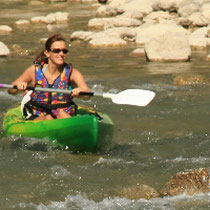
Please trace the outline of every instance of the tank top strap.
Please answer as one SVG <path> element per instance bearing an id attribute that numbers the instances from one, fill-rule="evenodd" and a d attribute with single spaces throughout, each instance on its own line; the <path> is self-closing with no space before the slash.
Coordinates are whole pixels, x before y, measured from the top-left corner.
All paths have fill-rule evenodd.
<path id="1" fill-rule="evenodd" d="M 46 71 L 48 66 L 48 64 L 46 65 L 45 66 L 43 70 L 43 75 Z"/>

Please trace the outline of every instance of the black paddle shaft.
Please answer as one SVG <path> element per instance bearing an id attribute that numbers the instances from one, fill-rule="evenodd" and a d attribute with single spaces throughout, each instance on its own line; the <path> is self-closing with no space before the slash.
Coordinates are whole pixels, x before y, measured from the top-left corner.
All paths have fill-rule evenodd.
<path id="1" fill-rule="evenodd" d="M 26 86 L 28 87 L 25 89 L 30 90 L 35 90 L 35 88 L 30 86 Z M 14 85 L 13 87 L 14 89 L 18 89 L 17 85 Z"/>
<path id="2" fill-rule="evenodd" d="M 92 92 L 80 92 L 79 95 L 82 96 L 94 96 L 94 93 Z"/>

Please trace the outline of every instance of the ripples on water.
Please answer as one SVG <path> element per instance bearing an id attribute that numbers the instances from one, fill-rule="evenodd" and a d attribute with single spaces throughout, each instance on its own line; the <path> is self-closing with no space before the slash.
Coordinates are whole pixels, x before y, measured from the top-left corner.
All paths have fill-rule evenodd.
<path id="1" fill-rule="evenodd" d="M 5 137 L 1 129 L 0 156 L 0 197 L 1 209 L 115 209 L 207 209 L 210 203 L 208 194 L 201 194 L 192 197 L 184 195 L 146 200 L 142 199 L 134 201 L 123 198 L 119 198 L 117 192 L 119 188 L 142 184 L 146 184 L 158 190 L 162 189 L 170 178 L 178 172 L 190 169 L 196 169 L 209 166 L 210 160 L 209 151 L 210 143 L 209 120 L 210 89 L 209 85 L 191 86 L 180 87 L 173 84 L 173 79 L 178 75 L 200 74 L 208 80 L 209 74 L 209 63 L 204 61 L 207 51 L 193 52 L 192 62 L 182 63 L 147 63 L 144 58 L 137 58 L 129 57 L 129 53 L 136 47 L 130 45 L 126 48 L 104 49 L 90 49 L 84 44 L 72 45 L 68 58 L 76 67 L 82 71 L 90 87 L 102 87 L 105 92 L 111 91 L 116 92 L 131 88 L 149 89 L 155 91 L 157 95 L 150 105 L 146 107 L 124 106 L 113 104 L 109 99 L 94 98 L 86 102 L 76 101 L 110 115 L 115 124 L 115 132 L 112 144 L 95 154 L 77 155 L 71 154 L 67 151 L 58 149 L 53 145 L 49 145 L 48 141 L 40 142 L 35 139 L 18 137 Z M 15 20 L 53 12 L 57 10 L 55 4 L 51 4 L 47 8 L 32 8 L 22 1 L 1 1 L 0 24 L 12 24 Z M 0 40 L 9 45 L 18 44 L 25 49 L 33 49 L 38 53 L 42 48 L 39 39 L 49 35 L 45 27 L 37 28 L 32 28 L 23 32 L 18 28 L 9 36 L 0 36 Z M 87 4 L 69 3 L 61 10 L 68 10 L 72 19 L 70 26 L 61 30 L 68 39 L 71 32 L 78 30 L 86 30 L 88 21 L 91 17 L 95 17 L 95 11 Z M 16 56 L 0 59 L 1 83 L 10 83 L 31 63 L 35 55 L 36 54 L 20 57 Z M 5 112 L 20 101 L 21 96 L 9 96 L 6 91 L 0 91 L 0 121 L 2 125 Z"/>

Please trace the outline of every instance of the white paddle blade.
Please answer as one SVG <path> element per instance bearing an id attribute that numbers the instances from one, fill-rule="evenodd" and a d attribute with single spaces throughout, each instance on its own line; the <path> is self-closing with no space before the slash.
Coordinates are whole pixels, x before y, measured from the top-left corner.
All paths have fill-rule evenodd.
<path id="1" fill-rule="evenodd" d="M 152 100 L 155 96 L 155 94 L 154 92 L 149 90 L 133 89 L 129 89 L 124 91 L 123 91 L 117 94 L 112 97 L 112 101 L 117 104 L 123 104 L 139 106 L 147 106 Z"/>
<path id="2" fill-rule="evenodd" d="M 31 94 L 34 92 L 31 90 L 27 92 L 23 98 L 21 102 L 21 111 L 23 116 L 24 116 L 24 112 L 25 104 L 31 100 Z M 27 113 L 26 119 L 30 117 L 32 114 L 30 113 L 26 110 L 26 115 Z"/>

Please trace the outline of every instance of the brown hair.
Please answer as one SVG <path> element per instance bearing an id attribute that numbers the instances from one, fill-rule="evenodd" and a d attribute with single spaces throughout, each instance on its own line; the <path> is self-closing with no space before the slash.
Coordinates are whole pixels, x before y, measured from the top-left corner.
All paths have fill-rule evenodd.
<path id="1" fill-rule="evenodd" d="M 40 52 L 40 53 L 35 59 L 36 62 L 44 63 L 48 63 L 48 58 L 46 56 L 44 52 L 45 50 L 50 51 L 52 44 L 57 41 L 64 41 L 66 44 L 66 41 L 62 35 L 58 34 L 54 35 L 48 38 L 46 42 L 45 43 L 45 49 Z"/>

